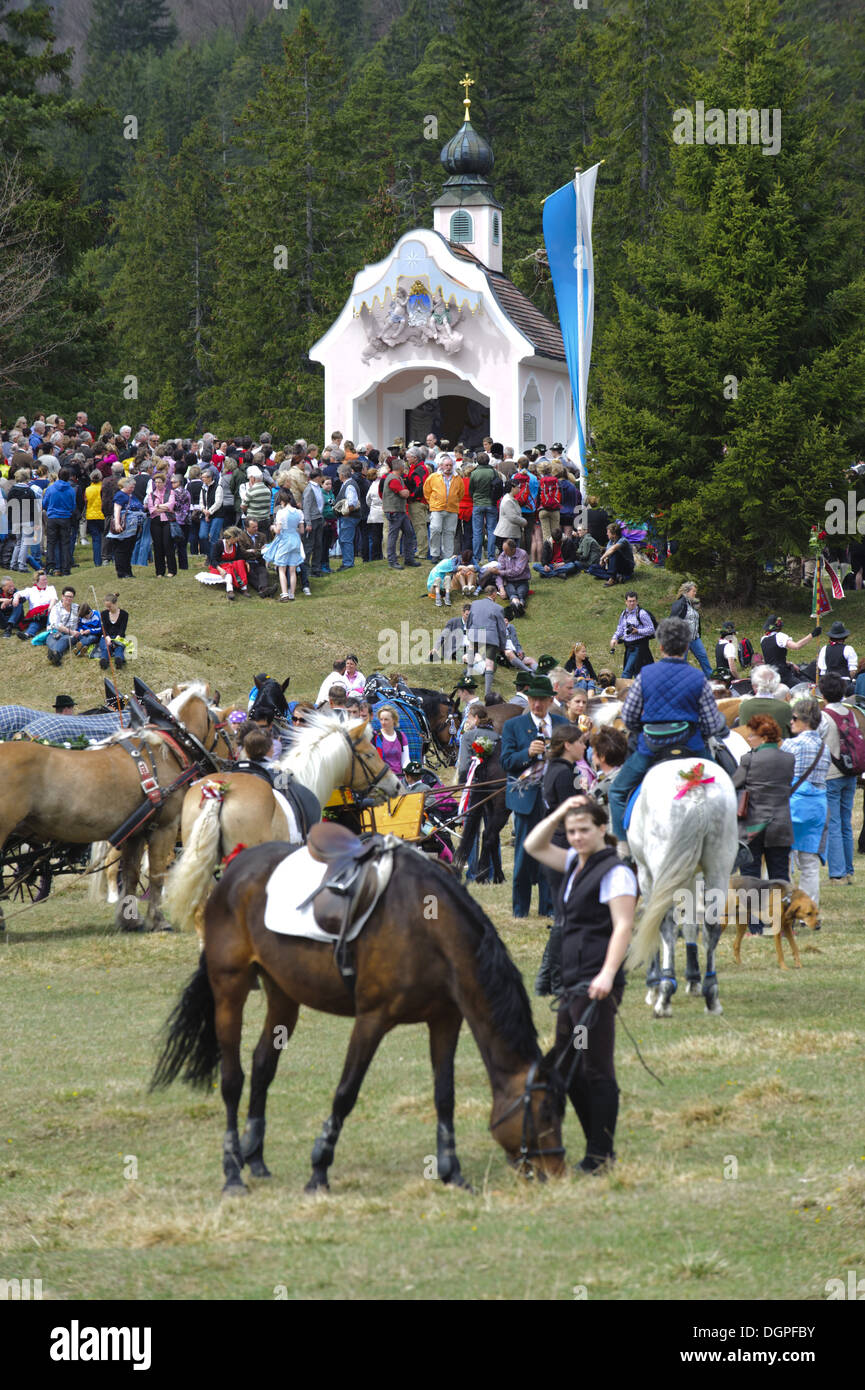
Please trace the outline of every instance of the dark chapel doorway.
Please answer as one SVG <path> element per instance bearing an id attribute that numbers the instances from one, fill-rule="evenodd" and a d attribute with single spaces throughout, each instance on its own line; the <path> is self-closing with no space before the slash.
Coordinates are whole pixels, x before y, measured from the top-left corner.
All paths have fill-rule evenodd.
<path id="1" fill-rule="evenodd" d="M 461 443 L 468 448 L 480 449 L 484 438 L 490 434 L 490 413 L 488 405 L 463 396 L 453 395 L 444 395 L 433 399 L 422 401 L 417 407 L 405 411 L 405 437 L 407 444 L 413 440 L 425 443 L 427 434 L 433 432 L 439 440 L 447 439 L 452 448 Z"/>

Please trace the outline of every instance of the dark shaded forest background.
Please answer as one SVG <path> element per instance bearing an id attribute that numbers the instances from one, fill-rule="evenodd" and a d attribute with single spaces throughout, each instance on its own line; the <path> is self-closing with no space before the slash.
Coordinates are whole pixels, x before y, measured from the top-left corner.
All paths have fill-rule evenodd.
<path id="1" fill-rule="evenodd" d="M 402 231 L 432 222 L 431 204 L 442 188 L 441 147 L 462 122 L 460 76 L 472 73 L 472 122 L 494 145 L 494 190 L 504 205 L 504 271 L 553 318 L 555 306 L 541 245 L 541 200 L 581 168 L 603 158 L 595 201 L 596 325 L 590 408 L 601 479 L 620 509 L 664 514 L 687 540 L 685 559 L 697 571 L 727 548 L 746 586 L 769 550 L 800 544 L 844 466 L 865 450 L 865 206 L 865 13 L 860 0 L 589 0 L 584 10 L 565 0 L 310 0 L 63 0 L 53 6 L 0 0 L 0 411 L 4 420 L 39 408 L 185 435 L 204 428 L 315 439 L 347 422 L 322 420 L 323 379 L 307 350 L 339 312 L 358 268 L 384 256 Z M 701 99 L 709 106 L 780 109 L 782 150 L 769 157 L 757 146 L 677 146 L 672 113 Z"/>

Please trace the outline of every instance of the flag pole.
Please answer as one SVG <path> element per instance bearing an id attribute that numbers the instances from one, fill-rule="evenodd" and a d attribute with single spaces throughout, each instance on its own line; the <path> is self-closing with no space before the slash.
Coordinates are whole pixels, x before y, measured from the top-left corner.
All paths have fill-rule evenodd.
<path id="1" fill-rule="evenodd" d="M 584 332 L 584 311 L 583 249 L 580 181 L 581 169 L 576 166 L 574 176 L 576 211 L 576 229 L 575 262 L 577 273 L 577 293 L 578 327 L 577 345 L 578 351 L 578 399 L 576 403 L 577 408 L 580 445 L 580 465 L 581 485 L 583 492 L 586 473 L 586 449 L 584 415 L 582 405 L 583 382 Z"/>

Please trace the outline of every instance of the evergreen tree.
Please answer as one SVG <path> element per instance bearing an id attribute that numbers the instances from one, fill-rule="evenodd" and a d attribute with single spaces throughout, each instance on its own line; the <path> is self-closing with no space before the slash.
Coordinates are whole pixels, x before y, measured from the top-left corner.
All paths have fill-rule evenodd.
<path id="1" fill-rule="evenodd" d="M 149 49 L 162 52 L 173 44 L 177 36 L 177 27 L 167 0 L 93 0 L 86 50 L 97 65 L 112 64 L 126 54 L 138 55 Z"/>
<path id="2" fill-rule="evenodd" d="M 354 165 L 358 147 L 351 133 L 357 129 L 338 108 L 346 84 L 342 68 L 303 10 L 293 34 L 285 42 L 282 66 L 266 72 L 262 89 L 239 120 L 238 142 L 249 161 L 233 169 L 227 197 L 227 221 L 218 246 L 218 277 L 210 342 L 215 383 L 203 399 L 223 428 L 263 428 L 313 436 L 321 430 L 323 382 L 320 368 L 309 359 L 308 350 L 340 311 L 359 263 L 360 210 L 369 191 L 358 183 Z"/>
<path id="3" fill-rule="evenodd" d="M 806 109 L 801 97 L 806 74 L 796 49 L 778 46 L 772 34 L 773 0 L 731 0 L 729 29 L 716 70 L 694 75 L 691 90 L 708 108 L 781 110 L 783 122 L 779 152 L 767 156 L 761 144 L 673 145 L 674 198 L 659 219 L 658 236 L 648 245 L 630 241 L 626 248 L 630 283 L 616 287 L 617 320 L 608 333 L 598 371 L 601 404 L 593 419 L 612 502 L 624 515 L 664 514 L 664 528 L 678 540 L 677 567 L 689 569 L 729 598 L 752 602 L 765 565 L 789 553 L 805 553 L 810 526 L 823 518 L 825 498 L 838 488 L 861 417 L 865 360 L 861 346 L 865 292 L 843 194 L 829 167 L 833 137 L 827 113 Z"/>

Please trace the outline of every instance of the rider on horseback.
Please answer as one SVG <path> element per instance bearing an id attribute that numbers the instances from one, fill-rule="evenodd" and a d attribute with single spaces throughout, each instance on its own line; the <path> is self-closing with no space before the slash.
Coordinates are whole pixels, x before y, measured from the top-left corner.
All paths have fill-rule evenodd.
<path id="1" fill-rule="evenodd" d="M 675 750 L 681 750 L 681 756 L 693 755 L 709 757 L 706 744 L 726 731 L 725 721 L 718 708 L 710 686 L 702 673 L 686 663 L 691 630 L 682 619 L 668 618 L 659 623 L 657 634 L 662 658 L 641 670 L 627 693 L 620 714 L 631 734 L 632 750 L 610 788 L 609 801 L 613 831 L 620 845 L 627 845 L 623 822 L 629 798 L 654 762 L 668 756 Z"/>

